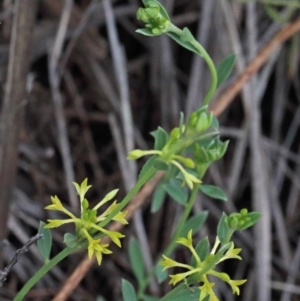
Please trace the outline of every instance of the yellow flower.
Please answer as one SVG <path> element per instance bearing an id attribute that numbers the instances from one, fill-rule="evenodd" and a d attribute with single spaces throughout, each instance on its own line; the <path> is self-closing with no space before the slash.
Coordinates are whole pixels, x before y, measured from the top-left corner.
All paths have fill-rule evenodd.
<path id="1" fill-rule="evenodd" d="M 181 267 L 186 268 L 190 270 L 194 268 L 193 267 L 185 264 L 180 263 L 164 255 L 161 256 L 165 259 L 164 260 L 160 262 L 160 266 L 161 264 L 164 268 L 162 269 L 165 270 L 172 267 Z"/>
<path id="2" fill-rule="evenodd" d="M 75 223 L 77 241 L 88 241 L 88 254 L 90 259 L 94 253 L 100 266 L 102 259 L 102 254 L 108 254 L 113 253 L 107 248 L 109 244 L 101 244 L 101 237 L 108 235 L 112 241 L 119 247 L 121 247 L 121 238 L 125 237 L 124 235 L 116 231 L 112 231 L 105 229 L 99 225 L 101 221 L 105 220 L 108 215 L 118 206 L 117 202 L 115 201 L 100 215 L 97 218 L 97 211 L 100 207 L 114 198 L 118 191 L 118 188 L 108 193 L 94 208 L 90 209 L 88 200 L 84 196 L 91 186 L 87 182 L 86 178 L 81 184 L 73 183 L 79 196 L 81 207 L 81 213 L 80 217 L 77 217 L 64 207 L 57 196 L 51 197 L 52 204 L 44 208 L 48 210 L 54 210 L 63 212 L 71 218 L 63 220 L 55 219 L 49 219 L 45 228 L 55 228 L 67 223 Z M 125 218 L 127 211 L 119 211 L 112 219 L 126 225 L 128 223 Z"/>
<path id="3" fill-rule="evenodd" d="M 186 277 L 185 273 L 180 274 L 170 275 L 171 280 L 170 280 L 169 284 L 171 284 L 175 285 L 179 282 L 186 278 Z"/>
<path id="4" fill-rule="evenodd" d="M 106 248 L 110 245 L 108 244 L 101 244 L 101 239 L 93 239 L 85 229 L 83 229 L 83 232 L 85 232 L 85 234 L 88 240 L 88 255 L 90 259 L 91 259 L 94 253 L 95 253 L 96 258 L 99 265 L 101 264 L 102 258 L 102 254 L 110 254 L 113 252 Z"/>
<path id="5" fill-rule="evenodd" d="M 183 175 L 184 179 L 184 183 L 185 181 L 187 185 L 190 189 L 193 189 L 194 182 L 196 184 L 200 184 L 201 182 L 201 180 L 200 180 L 193 175 L 189 173 L 183 168 L 181 164 L 174 160 L 170 160 L 170 163 L 174 165 L 180 170 Z"/>
<path id="6" fill-rule="evenodd" d="M 209 294 L 209 301 L 219 301 L 218 297 L 214 294 L 213 288 L 215 283 L 209 281 L 208 276 L 212 276 L 217 277 L 231 286 L 233 293 L 239 295 L 240 291 L 238 286 L 244 284 L 247 280 L 234 280 L 230 279 L 229 275 L 225 273 L 215 271 L 215 268 L 218 263 L 225 260 L 233 258 L 238 259 L 242 258 L 238 255 L 242 249 L 235 249 L 233 243 L 227 246 L 228 250 L 227 251 L 220 249 L 220 252 L 216 252 L 220 242 L 217 237 L 213 250 L 209 254 L 206 249 L 207 255 L 203 261 L 201 261 L 200 257 L 193 245 L 192 236 L 192 229 L 187 233 L 187 237 L 181 237 L 177 239 L 177 243 L 181 244 L 189 249 L 196 262 L 193 266 L 181 263 L 167 257 L 168 256 L 163 255 L 163 260 L 159 263 L 165 268 L 162 270 L 175 267 L 184 268 L 188 270 L 187 272 L 170 275 L 171 280 L 170 280 L 169 284 L 176 285 L 178 282 L 183 281 L 189 285 L 197 283 L 202 283 L 199 287 L 200 293 L 199 301 L 202 301 Z M 197 249 L 200 253 L 202 251 Z"/>
<path id="7" fill-rule="evenodd" d="M 246 279 L 242 280 L 231 280 L 228 282 L 232 289 L 233 293 L 237 294 L 238 295 L 240 294 L 240 290 L 238 286 L 243 284 L 248 280 Z"/>
<path id="8" fill-rule="evenodd" d="M 210 282 L 208 281 L 206 275 L 204 278 L 203 276 L 204 283 L 203 285 L 199 287 L 200 293 L 199 301 L 201 301 L 208 295 L 210 295 L 209 301 L 219 301 L 219 300 L 215 294 L 212 288 L 214 287 L 215 283 Z"/>
<path id="9" fill-rule="evenodd" d="M 192 246 L 192 231 L 191 229 L 188 233 L 188 234 L 187 238 L 183 237 L 178 238 L 176 242 L 185 246 L 189 248 L 189 250 Z"/>
<path id="10" fill-rule="evenodd" d="M 238 255 L 241 251 L 243 249 L 239 248 L 234 248 L 234 244 L 233 241 L 229 249 L 221 259 L 219 262 L 229 259 L 235 259 L 242 260 L 241 256 Z"/>

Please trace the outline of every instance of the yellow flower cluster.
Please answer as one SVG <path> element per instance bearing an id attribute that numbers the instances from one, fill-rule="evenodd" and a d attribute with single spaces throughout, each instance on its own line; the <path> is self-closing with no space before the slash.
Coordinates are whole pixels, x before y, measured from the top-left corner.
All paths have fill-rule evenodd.
<path id="1" fill-rule="evenodd" d="M 89 203 L 85 197 L 86 193 L 91 186 L 87 184 L 87 178 L 80 185 L 73 183 L 80 199 L 81 209 L 81 213 L 80 217 L 77 217 L 63 206 L 61 202 L 57 196 L 51 197 L 52 204 L 45 207 L 48 210 L 54 210 L 62 212 L 71 218 L 62 220 L 60 219 L 49 219 L 45 228 L 55 228 L 67 223 L 75 223 L 76 231 L 76 238 L 80 241 L 86 240 L 88 244 L 88 255 L 90 259 L 94 253 L 100 266 L 102 259 L 102 254 L 108 254 L 113 253 L 107 248 L 109 244 L 101 244 L 102 237 L 107 235 L 119 247 L 121 247 L 121 243 L 120 238 L 124 238 L 124 235 L 116 231 L 112 231 L 102 228 L 100 224 L 118 205 L 115 200 L 101 215 L 97 216 L 97 210 L 103 205 L 114 198 L 118 191 L 118 189 L 114 190 L 109 193 L 93 208 L 89 210 Z M 127 211 L 120 211 L 114 216 L 113 220 L 117 221 L 123 224 L 127 224 L 128 223 L 125 218 Z"/>
<path id="2" fill-rule="evenodd" d="M 212 266 L 210 264 L 213 260 L 215 256 L 215 253 L 220 243 L 218 237 L 214 246 L 210 254 L 208 254 L 205 258 L 201 260 L 194 247 L 192 243 L 192 230 L 190 230 L 186 238 L 182 237 L 177 240 L 177 243 L 183 245 L 189 249 L 196 262 L 195 266 L 180 263 L 164 255 L 163 254 L 163 259 L 160 263 L 164 268 L 163 270 L 174 267 L 178 267 L 187 269 L 187 272 L 179 273 L 174 275 L 170 275 L 171 279 L 169 283 L 175 285 L 180 281 L 184 281 L 189 284 L 188 278 L 194 274 L 193 283 L 198 282 L 203 284 L 199 286 L 200 294 L 199 301 L 202 301 L 209 294 L 209 301 L 219 301 L 213 290 L 215 283 L 209 281 L 208 274 L 219 278 L 223 281 L 228 283 L 231 286 L 233 293 L 239 295 L 240 291 L 238 286 L 243 284 L 248 280 L 234 280 L 230 279 L 229 275 L 225 273 L 215 271 L 214 269 L 216 265 L 222 261 L 229 259 L 237 259 L 241 260 L 241 257 L 238 255 L 241 251 L 241 249 L 235 248 L 233 242 L 231 244 L 228 250 Z M 195 282 L 194 279 L 198 279 Z M 209 266 L 212 267 L 207 268 Z"/>

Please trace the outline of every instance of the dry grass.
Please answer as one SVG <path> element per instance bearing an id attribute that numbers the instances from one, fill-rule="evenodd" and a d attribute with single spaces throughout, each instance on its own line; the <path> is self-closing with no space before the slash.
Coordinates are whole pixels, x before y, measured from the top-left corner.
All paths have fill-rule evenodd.
<path id="1" fill-rule="evenodd" d="M 88 196 L 93 204 L 109 191 L 119 187 L 119 199 L 134 185 L 142 162 L 134 163 L 125 160 L 127 152 L 135 147 L 144 149 L 151 148 L 153 142 L 149 133 L 159 125 L 168 130 L 178 123 L 180 110 L 188 113 L 199 106 L 210 82 L 208 70 L 202 60 L 176 45 L 166 37 L 147 38 L 134 33 L 139 25 L 134 15 L 141 1 L 38 0 L 38 15 L 33 30 L 27 31 L 28 39 L 24 38 L 13 17 L 13 1 L 7 0 L 2 3 L 0 33 L 0 79 L 2 88 L 7 83 L 7 89 L 1 88 L 0 181 L 0 239 L 8 238 L 10 245 L 1 249 L 4 261 L 9 261 L 14 251 L 35 234 L 40 220 L 46 220 L 48 214 L 43 209 L 49 202 L 49 196 L 57 194 L 71 210 L 78 211 L 78 205 L 70 182 L 88 177 L 94 188 Z M 300 117 L 299 42 L 300 20 L 294 17 L 291 27 L 271 21 L 261 4 L 239 4 L 232 0 L 193 1 L 189 0 L 164 0 L 165 5 L 177 26 L 188 26 L 217 63 L 232 52 L 238 52 L 238 61 L 232 76 L 219 90 L 211 107 L 220 117 L 223 135 L 231 140 L 230 147 L 224 159 L 213 166 L 204 181 L 221 187 L 228 193 L 229 201 L 225 204 L 200 196 L 193 212 L 206 209 L 210 211 L 208 224 L 200 233 L 214 239 L 216 223 L 222 211 L 230 212 L 244 207 L 263 212 L 264 216 L 254 230 L 236 234 L 236 244 L 243 248 L 244 260 L 236 266 L 224 266 L 234 278 L 248 278 L 240 297 L 235 298 L 228 287 L 219 286 L 218 293 L 226 300 L 293 301 L 300 300 L 300 242 L 299 238 L 300 224 L 300 178 L 299 127 Z M 113 301 L 121 301 L 120 286 L 122 277 L 136 283 L 127 260 L 127 238 L 122 250 L 114 249 L 114 255 L 105 257 L 101 267 L 88 263 L 83 254 L 71 256 L 42 279 L 30 293 L 27 300 L 78 300 L 91 301 L 102 295 Z M 167 243 L 183 208 L 169 200 L 162 211 L 154 215 L 150 214 L 149 205 L 154 184 L 145 195 L 140 194 L 139 206 L 132 208 L 133 218 L 129 226 L 124 229 L 126 236 L 135 235 L 142 243 L 146 262 L 149 269 Z M 20 286 L 33 274 L 42 263 L 36 247 L 32 246 L 29 253 L 22 258 L 0 292 L 0 300 L 11 300 Z M 54 241 L 53 254 L 62 248 L 62 231 L 73 231 L 67 227 L 53 232 Z M 150 293 L 161 295 L 169 289 L 168 284 L 158 285 L 154 280 L 148 288 Z M 31 54 L 24 55 L 13 38 L 14 28 L 16 41 L 29 47 Z M 25 70 L 8 69 L 12 65 L 23 66 Z M 31 6 L 35 0 L 26 0 Z M 27 22 L 22 29 L 30 27 Z M 24 8 L 20 14 L 26 15 Z"/>

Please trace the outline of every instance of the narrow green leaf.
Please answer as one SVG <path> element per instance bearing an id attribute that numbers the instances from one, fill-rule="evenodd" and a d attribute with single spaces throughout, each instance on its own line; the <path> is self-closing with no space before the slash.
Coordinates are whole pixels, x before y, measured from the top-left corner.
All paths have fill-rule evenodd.
<path id="1" fill-rule="evenodd" d="M 184 114 L 185 113 L 181 112 L 180 113 L 179 127 L 181 134 L 183 132 L 184 120 Z"/>
<path id="2" fill-rule="evenodd" d="M 159 301 L 160 299 L 160 298 L 147 295 L 144 295 L 142 299 L 145 301 Z"/>
<path id="3" fill-rule="evenodd" d="M 169 137 L 168 133 L 162 128 L 160 127 L 159 126 L 157 130 L 150 133 L 150 134 L 154 137 L 155 141 L 154 149 L 156 150 L 160 150 L 164 147 L 167 142 L 169 138 Z"/>
<path id="4" fill-rule="evenodd" d="M 140 29 L 136 30 L 136 32 L 146 36 L 155 36 L 155 34 L 153 34 L 151 30 L 144 28 L 142 29 Z"/>
<path id="5" fill-rule="evenodd" d="M 190 31 L 187 27 L 185 27 L 182 32 L 181 39 L 184 42 L 191 42 L 195 39 L 194 38 Z"/>
<path id="6" fill-rule="evenodd" d="M 46 225 L 44 222 L 40 221 L 40 223 L 38 233 L 43 235 L 43 237 L 37 241 L 37 244 L 40 254 L 44 260 L 45 262 L 49 260 L 50 256 L 51 249 L 52 245 L 52 237 L 50 229 L 46 228 L 45 230 L 44 226 Z"/>
<path id="7" fill-rule="evenodd" d="M 183 42 L 181 39 L 181 37 L 172 32 L 167 32 L 167 35 L 174 40 L 180 45 L 185 48 L 195 53 L 200 56 L 202 56 L 201 54 L 194 46 L 187 42 Z"/>
<path id="8" fill-rule="evenodd" d="M 69 233 L 65 233 L 64 236 L 64 242 L 68 247 L 73 248 L 77 245 L 77 240 L 76 236 L 72 235 L 74 234 Z"/>
<path id="9" fill-rule="evenodd" d="M 153 194 L 153 197 L 151 205 L 151 213 L 156 213 L 162 206 L 164 202 L 166 195 L 166 193 L 163 187 L 163 184 L 159 184 L 156 188 Z"/>
<path id="10" fill-rule="evenodd" d="M 182 237 L 186 237 L 189 231 L 192 229 L 194 234 L 201 228 L 206 220 L 208 215 L 208 211 L 203 211 L 195 215 L 188 219 L 181 231 L 180 236 Z"/>
<path id="11" fill-rule="evenodd" d="M 123 300 L 126 301 L 137 301 L 137 298 L 135 290 L 132 284 L 128 281 L 124 279 L 122 279 L 122 292 Z"/>
<path id="12" fill-rule="evenodd" d="M 230 231 L 230 230 L 227 224 L 227 215 L 223 212 L 222 216 L 219 221 L 217 228 L 217 235 L 221 243 L 223 244 L 226 240 Z"/>
<path id="13" fill-rule="evenodd" d="M 204 261 L 207 256 L 208 255 L 210 250 L 210 246 L 209 241 L 207 237 L 205 237 L 205 238 L 199 241 L 195 248 L 195 250 L 199 257 L 201 261 Z M 192 256 L 191 263 L 191 265 L 195 267 L 197 266 L 197 262 L 194 256 Z"/>
<path id="14" fill-rule="evenodd" d="M 218 86 L 228 78 L 231 73 L 236 60 L 236 54 L 234 53 L 225 58 L 220 64 L 217 68 L 218 84 Z"/>
<path id="15" fill-rule="evenodd" d="M 184 205 L 187 203 L 188 197 L 188 192 L 186 187 L 182 187 L 179 181 L 175 179 L 170 179 L 169 183 L 163 185 L 163 187 L 168 194 L 177 202 L 182 205 Z"/>
<path id="16" fill-rule="evenodd" d="M 158 158 L 155 158 L 157 159 L 153 161 L 153 167 L 157 170 L 167 171 L 169 168 L 169 164 L 162 160 Z"/>
<path id="17" fill-rule="evenodd" d="M 156 156 L 153 156 L 149 158 L 143 166 L 139 174 L 139 179 L 153 166 L 153 162 L 156 160 Z"/>
<path id="18" fill-rule="evenodd" d="M 140 247 L 139 242 L 132 236 L 131 235 L 129 242 L 129 257 L 132 268 L 135 275 L 140 285 L 141 285 L 142 282 L 144 277 L 144 261 L 142 251 Z"/>
<path id="19" fill-rule="evenodd" d="M 161 265 L 157 264 L 155 267 L 155 274 L 157 279 L 159 283 L 162 283 L 168 276 L 167 270 L 163 271 L 163 267 Z"/>
<path id="20" fill-rule="evenodd" d="M 183 290 L 178 292 L 175 296 L 170 296 L 170 300 L 168 297 L 166 300 L 167 301 L 195 301 L 199 300 L 200 292 L 198 288 L 193 288 L 187 289 L 187 288 Z"/>
<path id="21" fill-rule="evenodd" d="M 170 21 L 170 18 L 167 11 L 163 5 L 158 1 L 154 0 L 160 7 L 160 12 L 164 18 L 165 18 Z"/>
<path id="22" fill-rule="evenodd" d="M 215 130 L 219 130 L 219 122 L 216 116 L 213 116 L 212 122 L 212 126 Z"/>
<path id="23" fill-rule="evenodd" d="M 227 197 L 224 191 L 220 188 L 216 186 L 212 185 L 200 185 L 199 189 L 200 189 L 201 192 L 208 196 L 212 198 L 221 200 L 226 201 L 227 201 Z"/>

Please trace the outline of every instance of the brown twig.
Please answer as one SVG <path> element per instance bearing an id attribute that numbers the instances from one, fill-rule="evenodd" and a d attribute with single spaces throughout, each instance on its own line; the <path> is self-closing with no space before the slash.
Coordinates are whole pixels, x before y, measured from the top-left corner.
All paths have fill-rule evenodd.
<path id="1" fill-rule="evenodd" d="M 16 251 L 15 254 L 12 259 L 2 272 L 1 270 L 0 273 L 0 287 L 1 287 L 6 279 L 6 278 L 15 264 L 19 261 L 20 256 L 25 253 L 28 252 L 29 247 L 41 238 L 43 237 L 43 234 L 36 234 L 35 236 L 31 237 L 29 241 L 21 248 Z"/>
<path id="2" fill-rule="evenodd" d="M 220 115 L 229 105 L 233 101 L 235 97 L 241 90 L 245 83 L 250 79 L 252 75 L 256 74 L 262 66 L 268 59 L 275 49 L 285 42 L 288 39 L 299 31 L 300 31 L 300 19 L 298 19 L 292 23 L 281 30 L 274 36 L 270 42 L 265 45 L 265 46 L 248 65 L 242 74 L 240 74 L 233 84 L 223 93 L 211 107 L 211 109 L 216 116 Z"/>

